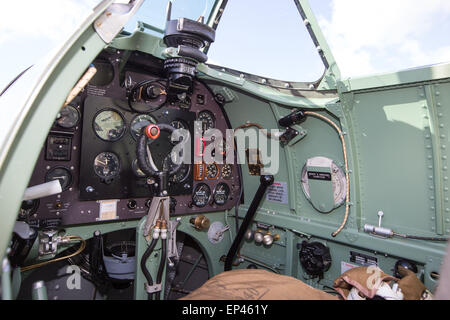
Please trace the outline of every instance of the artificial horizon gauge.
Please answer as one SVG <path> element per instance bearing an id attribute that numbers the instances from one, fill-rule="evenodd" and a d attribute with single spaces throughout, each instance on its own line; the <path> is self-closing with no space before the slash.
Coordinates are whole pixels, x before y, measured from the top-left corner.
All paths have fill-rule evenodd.
<path id="1" fill-rule="evenodd" d="M 230 193 L 230 189 L 228 185 L 225 183 L 220 183 L 215 187 L 213 195 L 214 203 L 218 205 L 224 205 L 227 201 L 229 197 Z"/>
<path id="2" fill-rule="evenodd" d="M 346 179 L 344 171 L 331 159 L 324 157 L 315 157 L 307 160 L 307 161 L 302 171 L 301 182 L 303 191 L 306 197 L 313 205 L 317 210 L 323 213 L 327 213 L 340 206 L 344 203 L 346 196 Z"/>
<path id="3" fill-rule="evenodd" d="M 150 124 L 156 124 L 156 119 L 153 117 L 147 114 L 140 114 L 135 117 L 132 121 L 130 125 L 130 132 L 133 138 L 136 140 L 139 138 L 142 132 L 142 129 Z"/>
<path id="4" fill-rule="evenodd" d="M 208 203 L 211 195 L 211 191 L 208 185 L 204 184 L 205 183 L 201 183 L 196 186 L 196 187 L 193 193 L 192 200 L 194 205 L 198 207 L 205 207 Z"/>
<path id="5" fill-rule="evenodd" d="M 93 164 L 95 173 L 101 178 L 105 180 L 110 180 L 118 175 L 120 171 L 120 163 L 119 159 L 115 153 L 109 152 L 103 152 L 96 156 Z"/>
<path id="6" fill-rule="evenodd" d="M 123 135 L 126 129 L 124 117 L 118 112 L 114 110 L 110 109 L 102 109 L 95 117 L 93 123 L 93 127 L 94 131 L 99 138 L 105 141 L 116 141 L 120 139 Z"/>
<path id="7" fill-rule="evenodd" d="M 74 106 L 70 105 L 67 105 L 62 108 L 58 114 L 56 122 L 58 126 L 62 127 L 63 128 L 68 129 L 72 128 L 76 126 L 80 118 L 80 114 L 79 112 Z"/>
<path id="8" fill-rule="evenodd" d="M 203 132 L 207 131 L 207 130 L 215 127 L 215 117 L 213 113 L 207 110 L 203 110 L 198 114 L 197 121 L 201 121 L 202 123 L 202 130 Z"/>

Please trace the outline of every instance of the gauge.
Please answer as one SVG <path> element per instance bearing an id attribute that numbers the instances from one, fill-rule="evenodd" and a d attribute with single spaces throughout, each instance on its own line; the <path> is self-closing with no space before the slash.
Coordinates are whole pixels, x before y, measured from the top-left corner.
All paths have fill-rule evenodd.
<path id="1" fill-rule="evenodd" d="M 221 174 L 223 179 L 230 179 L 232 175 L 233 169 L 232 165 L 230 164 L 224 164 L 222 168 L 222 172 Z"/>
<path id="2" fill-rule="evenodd" d="M 211 195 L 211 191 L 208 185 L 202 183 L 197 185 L 192 196 L 193 204 L 198 207 L 205 207 L 208 203 Z"/>
<path id="3" fill-rule="evenodd" d="M 95 117 L 93 124 L 94 130 L 97 136 L 101 139 L 107 141 L 116 141 L 120 139 L 123 135 L 126 129 L 124 120 L 121 114 L 116 111 L 110 109 L 106 109 L 99 112 Z"/>
<path id="4" fill-rule="evenodd" d="M 208 164 L 206 167 L 206 176 L 207 178 L 212 180 L 217 178 L 219 173 L 219 169 L 217 165 L 218 164 L 212 163 L 214 164 Z"/>
<path id="5" fill-rule="evenodd" d="M 181 120 L 174 120 L 169 124 L 176 129 L 186 129 L 188 128 L 186 124 L 187 123 L 185 123 Z"/>
<path id="6" fill-rule="evenodd" d="M 194 180 L 198 181 L 203 180 L 204 176 L 204 165 L 202 164 L 194 164 Z"/>
<path id="7" fill-rule="evenodd" d="M 119 159 L 115 153 L 109 152 L 102 152 L 95 158 L 94 163 L 94 170 L 97 175 L 101 178 L 106 180 L 110 180 L 118 175 L 120 171 L 120 163 Z"/>
<path id="8" fill-rule="evenodd" d="M 177 172 L 173 175 L 169 177 L 169 181 L 175 183 L 180 183 L 184 181 L 188 178 L 191 168 L 192 167 L 188 164 L 183 164 L 178 172 Z"/>
<path id="9" fill-rule="evenodd" d="M 330 210 L 325 210 L 321 207 L 316 205 L 316 199 L 320 199 L 324 196 L 323 192 L 319 194 L 320 193 L 311 194 L 310 184 L 312 180 L 324 184 L 330 183 L 333 194 L 331 195 L 334 199 L 334 207 L 338 207 L 344 203 L 346 195 L 346 180 L 344 171 L 331 159 L 323 157 L 315 157 L 308 160 L 302 171 L 302 176 L 301 180 L 304 193 L 307 199 L 311 201 L 319 212 L 327 212 Z M 332 207 L 327 209 L 333 209 Z"/>
<path id="10" fill-rule="evenodd" d="M 191 165 L 184 163 L 177 172 L 169 177 L 169 181 L 173 183 L 180 183 L 186 180 L 187 179 L 191 169 Z M 164 159 L 163 166 L 163 170 L 171 171 L 175 166 L 172 161 L 171 158 L 170 154 Z"/>
<path id="11" fill-rule="evenodd" d="M 146 177 L 146 175 L 139 167 L 137 161 L 139 160 L 135 159 L 132 163 L 132 168 L 133 172 L 137 178 L 142 178 Z"/>
<path id="12" fill-rule="evenodd" d="M 64 167 L 54 167 L 49 170 L 46 175 L 45 180 L 47 182 L 55 180 L 59 180 L 61 187 L 63 191 L 67 190 L 70 186 L 72 182 L 72 175 L 69 169 L 68 169 Z"/>
<path id="13" fill-rule="evenodd" d="M 59 113 L 56 122 L 58 126 L 68 129 L 76 126 L 80 118 L 80 116 L 79 112 L 74 106 L 68 105 L 62 108 Z"/>
<path id="14" fill-rule="evenodd" d="M 225 183 L 219 183 L 215 188 L 213 195 L 214 202 L 218 205 L 224 205 L 227 201 L 229 197 L 230 193 L 230 189 L 228 185 Z"/>
<path id="15" fill-rule="evenodd" d="M 203 132 L 207 131 L 207 130 L 215 127 L 215 117 L 213 113 L 207 110 L 203 110 L 205 111 L 201 111 L 198 115 L 197 120 L 202 122 L 202 128 Z"/>
<path id="16" fill-rule="evenodd" d="M 130 127 L 130 132 L 134 139 L 137 140 L 140 136 L 142 132 L 142 129 L 150 124 L 156 124 L 156 119 L 151 116 L 147 114 L 143 114 L 136 116 L 132 121 Z"/>

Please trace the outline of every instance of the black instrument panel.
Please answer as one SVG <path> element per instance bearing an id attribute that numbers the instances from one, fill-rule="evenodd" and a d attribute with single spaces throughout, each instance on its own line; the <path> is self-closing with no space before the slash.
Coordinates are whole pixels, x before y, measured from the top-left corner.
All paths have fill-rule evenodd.
<path id="1" fill-rule="evenodd" d="M 102 52 L 94 63 L 98 68 L 98 75 L 76 99 L 58 115 L 40 155 L 30 182 L 30 186 L 57 179 L 65 186 L 61 194 L 40 199 L 37 205 L 23 204 L 27 208 L 32 206 L 34 210 L 21 210 L 22 217 L 30 220 L 61 219 L 62 225 L 82 224 L 103 221 L 137 219 L 146 215 L 154 192 L 151 182 L 136 165 L 136 139 L 141 129 L 150 122 L 167 123 L 177 128 L 186 128 L 191 134 L 192 148 L 194 143 L 194 120 L 202 121 L 205 129 L 214 127 L 222 131 L 224 138 L 226 129 L 230 128 L 226 115 L 214 96 L 204 84 L 195 80 L 192 93 L 175 102 L 166 102 L 158 110 L 148 113 L 136 112 L 127 104 L 127 84 L 161 78 L 161 61 L 149 55 L 137 52 L 129 53 L 117 51 Z M 170 177 L 168 190 L 171 197 L 171 215 L 184 215 L 232 209 L 240 193 L 240 184 L 236 164 L 223 164 L 203 165 L 185 164 L 175 176 Z M 151 146 L 155 163 L 160 169 L 173 145 L 161 132 L 161 136 Z M 200 177 L 194 175 L 199 166 L 206 173 Z"/>

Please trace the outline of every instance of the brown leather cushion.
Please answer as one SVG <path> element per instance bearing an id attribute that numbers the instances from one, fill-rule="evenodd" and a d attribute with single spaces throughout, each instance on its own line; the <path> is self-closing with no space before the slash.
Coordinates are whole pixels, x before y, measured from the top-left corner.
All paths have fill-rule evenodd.
<path id="1" fill-rule="evenodd" d="M 246 269 L 224 272 L 208 280 L 205 284 L 182 299 L 183 300 L 338 300 L 337 297 L 311 287 L 301 281 L 289 276 L 280 275 L 263 270 Z"/>
<path id="2" fill-rule="evenodd" d="M 382 281 L 387 282 L 393 281 L 397 281 L 398 279 L 394 277 L 388 275 L 384 273 L 381 269 L 373 267 L 359 267 L 348 270 L 344 273 L 335 280 L 333 285 L 336 290 L 341 294 L 344 299 L 346 299 L 352 287 L 356 287 L 360 293 L 369 298 L 372 299 L 375 295 Z"/>

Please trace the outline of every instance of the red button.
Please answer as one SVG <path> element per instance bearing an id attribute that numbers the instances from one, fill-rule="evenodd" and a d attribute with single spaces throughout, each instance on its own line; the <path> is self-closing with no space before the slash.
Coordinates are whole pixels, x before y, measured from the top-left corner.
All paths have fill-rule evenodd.
<path id="1" fill-rule="evenodd" d="M 154 124 L 151 124 L 146 127 L 145 132 L 148 138 L 152 139 L 154 140 L 158 138 L 160 134 L 160 130 L 158 126 Z"/>

